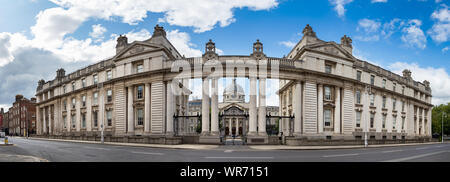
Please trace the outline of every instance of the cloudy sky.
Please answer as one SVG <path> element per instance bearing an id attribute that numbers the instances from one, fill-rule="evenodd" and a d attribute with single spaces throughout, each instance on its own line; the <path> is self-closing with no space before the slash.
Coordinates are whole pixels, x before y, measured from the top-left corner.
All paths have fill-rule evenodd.
<path id="1" fill-rule="evenodd" d="M 339 42 L 340 38 L 345 34 L 353 38 L 354 56 L 381 66 L 399 74 L 406 68 L 411 70 L 414 79 L 419 81 L 430 80 L 433 93 L 433 104 L 450 103 L 450 77 L 448 73 L 450 69 L 450 1 L 443 0 L 292 0 L 134 0 L 0 0 L 0 86 L 0 107 L 9 107 L 13 101 L 15 94 L 22 94 L 29 98 L 34 96 L 38 79 L 54 79 L 57 69 L 61 67 L 70 72 L 92 63 L 114 56 L 115 40 L 119 34 L 126 34 L 130 41 L 150 38 L 155 23 L 165 27 L 168 34 L 168 38 L 181 53 L 188 57 L 201 55 L 204 50 L 204 45 L 210 38 L 214 40 L 221 54 L 250 55 L 252 43 L 258 38 L 263 42 L 266 55 L 273 57 L 283 57 L 300 40 L 303 27 L 307 24 L 311 25 L 319 38 L 323 40 Z M 277 86 L 275 80 L 268 83 L 269 93 L 268 105 L 277 105 L 278 101 L 273 91 Z M 238 80 L 247 89 L 247 80 Z M 222 85 L 228 84 L 232 80 L 223 80 Z M 192 86 L 198 84 L 198 80 L 194 80 Z"/>

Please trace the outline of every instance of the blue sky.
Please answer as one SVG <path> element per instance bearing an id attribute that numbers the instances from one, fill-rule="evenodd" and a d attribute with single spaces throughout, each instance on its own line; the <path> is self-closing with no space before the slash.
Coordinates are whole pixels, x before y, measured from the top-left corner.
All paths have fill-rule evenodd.
<path id="1" fill-rule="evenodd" d="M 412 70 L 414 78 L 418 81 L 430 80 L 433 91 L 433 104 L 450 102 L 450 78 L 448 74 L 450 67 L 450 2 L 446 0 L 320 0 L 313 1 L 299 0 L 270 0 L 226 1 L 222 0 L 212 1 L 195 0 L 191 1 L 173 0 L 164 1 L 158 0 L 147 1 L 143 0 L 126 1 L 106 0 L 14 0 L 0 0 L 0 67 L 0 107 L 8 107 L 14 101 L 14 95 L 20 93 L 28 97 L 33 96 L 38 80 L 42 78 L 48 80 L 54 78 L 57 67 L 62 67 L 70 72 L 91 63 L 110 57 L 114 54 L 115 39 L 120 34 L 127 34 L 130 40 L 143 40 L 150 36 L 156 23 L 165 27 L 168 37 L 181 53 L 187 56 L 199 56 L 204 50 L 204 45 L 209 39 L 213 39 L 221 54 L 234 55 L 250 55 L 252 43 L 257 39 L 263 42 L 266 55 L 274 57 L 281 57 L 288 54 L 293 45 L 301 39 L 301 32 L 306 24 L 310 24 L 321 40 L 338 42 L 344 34 L 353 38 L 354 56 L 381 66 L 397 73 L 407 68 Z"/>

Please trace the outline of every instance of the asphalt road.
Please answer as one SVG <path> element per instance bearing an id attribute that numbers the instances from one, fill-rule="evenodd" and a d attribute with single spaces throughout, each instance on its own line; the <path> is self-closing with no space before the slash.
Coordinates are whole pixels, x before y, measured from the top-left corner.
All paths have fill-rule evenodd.
<path id="1" fill-rule="evenodd" d="M 10 156 L 13 155 L 30 157 L 34 157 L 42 161 L 59 162 L 149 162 L 209 162 L 213 161 L 222 162 L 299 162 L 378 162 L 384 161 L 401 162 L 450 162 L 450 143 L 422 145 L 372 148 L 348 149 L 320 150 L 257 150 L 251 149 L 246 146 L 230 145 L 221 146 L 215 149 L 205 150 L 173 149 L 121 146 L 112 145 L 92 144 L 65 142 L 27 139 L 21 138 L 12 138 L 14 146 L 0 146 L 0 161 L 20 161 L 20 158 L 2 157 L 6 155 Z"/>

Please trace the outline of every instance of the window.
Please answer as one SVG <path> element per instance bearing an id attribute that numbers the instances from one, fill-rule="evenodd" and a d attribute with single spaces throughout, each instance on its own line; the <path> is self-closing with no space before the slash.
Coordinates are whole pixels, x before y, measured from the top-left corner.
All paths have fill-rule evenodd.
<path id="1" fill-rule="evenodd" d="M 396 116 L 393 116 L 393 129 L 396 129 Z"/>
<path id="2" fill-rule="evenodd" d="M 326 64 L 325 67 L 325 73 L 331 73 L 332 71 L 332 66 L 328 64 Z"/>
<path id="3" fill-rule="evenodd" d="M 404 95 L 405 88 L 406 87 L 402 86 L 402 94 Z"/>
<path id="4" fill-rule="evenodd" d="M 63 116 L 63 120 L 64 128 L 68 127 L 67 126 L 67 117 L 65 116 Z"/>
<path id="5" fill-rule="evenodd" d="M 96 84 L 98 83 L 98 75 L 93 75 L 93 83 Z"/>
<path id="6" fill-rule="evenodd" d="M 76 99 L 74 98 L 72 98 L 72 109 L 75 109 L 76 105 Z"/>
<path id="7" fill-rule="evenodd" d="M 393 102 L 393 110 L 396 110 L 396 99 L 394 97 Z"/>
<path id="8" fill-rule="evenodd" d="M 376 116 L 372 113 L 370 113 L 370 128 L 373 128 L 374 126 L 374 116 Z"/>
<path id="9" fill-rule="evenodd" d="M 107 71 L 107 80 L 111 80 L 112 78 L 112 71 Z"/>
<path id="10" fill-rule="evenodd" d="M 403 116 L 402 119 L 402 131 L 404 128 L 405 118 Z"/>
<path id="11" fill-rule="evenodd" d="M 86 107 L 86 97 L 84 94 L 82 97 L 82 106 L 85 107 Z"/>
<path id="12" fill-rule="evenodd" d="M 371 85 L 374 85 L 375 80 L 375 76 L 373 75 L 371 75 L 370 82 Z"/>
<path id="13" fill-rule="evenodd" d="M 362 72 L 361 71 L 357 71 L 357 76 L 356 76 L 358 81 L 361 81 L 361 76 Z"/>
<path id="14" fill-rule="evenodd" d="M 98 92 L 94 92 L 93 95 L 93 104 L 96 105 L 98 104 Z"/>
<path id="15" fill-rule="evenodd" d="M 86 85 L 86 80 L 84 79 L 82 79 L 82 87 L 83 89 Z"/>
<path id="16" fill-rule="evenodd" d="M 142 64 L 138 64 L 136 68 L 137 69 L 136 72 L 139 73 L 143 72 L 143 65 Z"/>
<path id="17" fill-rule="evenodd" d="M 92 118 L 93 116 L 93 123 L 94 127 L 98 127 L 98 111 L 93 111 Z"/>
<path id="18" fill-rule="evenodd" d="M 138 126 L 142 126 L 143 125 L 144 117 L 144 113 L 142 108 L 138 109 L 137 110 L 137 124 Z"/>
<path id="19" fill-rule="evenodd" d="M 385 88 L 386 88 L 386 79 L 383 79 L 382 82 L 382 87 Z"/>
<path id="20" fill-rule="evenodd" d="M 361 94 L 360 90 L 357 90 L 356 93 L 356 102 L 357 104 L 361 104 Z"/>
<path id="21" fill-rule="evenodd" d="M 107 91 L 107 102 L 112 102 L 112 91 L 113 90 L 109 89 Z"/>
<path id="22" fill-rule="evenodd" d="M 330 127 L 332 122 L 331 109 L 324 109 L 324 126 L 326 127 Z"/>
<path id="23" fill-rule="evenodd" d="M 332 100 L 331 92 L 331 88 L 329 86 L 325 86 L 324 88 L 325 92 L 324 91 L 325 97 L 324 96 L 325 100 Z"/>
<path id="24" fill-rule="evenodd" d="M 361 121 L 361 113 L 362 112 L 358 111 L 356 113 L 356 127 L 360 127 Z"/>
<path id="25" fill-rule="evenodd" d="M 382 118 L 382 128 L 384 129 L 386 125 L 386 115 L 383 115 Z"/>
<path id="26" fill-rule="evenodd" d="M 73 82 L 72 85 L 72 91 L 76 90 L 75 89 L 75 82 Z"/>
<path id="27" fill-rule="evenodd" d="M 373 106 L 374 106 L 374 102 L 375 96 L 376 95 L 372 94 L 370 96 L 370 105 Z"/>
<path id="28" fill-rule="evenodd" d="M 86 115 L 84 112 L 81 116 L 81 124 L 82 128 L 86 128 Z"/>
<path id="29" fill-rule="evenodd" d="M 402 108 L 402 112 L 404 112 L 404 110 L 405 106 L 404 108 L 405 105 L 403 101 L 401 101 Z"/>
<path id="30" fill-rule="evenodd" d="M 72 114 L 71 119 L 72 128 L 75 128 L 76 127 L 75 120 L 75 115 L 73 115 Z"/>
<path id="31" fill-rule="evenodd" d="M 393 90 L 395 93 L 396 89 L 396 83 L 393 83 Z"/>
<path id="32" fill-rule="evenodd" d="M 138 86 L 137 89 L 137 99 L 143 99 L 143 92 L 144 86 L 140 85 L 142 86 Z"/>
<path id="33" fill-rule="evenodd" d="M 64 85 L 63 88 L 63 92 L 65 95 L 66 91 L 66 85 Z"/>
<path id="34" fill-rule="evenodd" d="M 64 100 L 63 103 L 63 107 L 65 112 L 67 109 L 67 100 Z"/>
<path id="35" fill-rule="evenodd" d="M 383 96 L 382 104 L 382 108 L 386 108 L 386 96 Z"/>
<path id="36" fill-rule="evenodd" d="M 112 111 L 107 111 L 106 115 L 107 113 L 107 126 L 112 126 Z"/>

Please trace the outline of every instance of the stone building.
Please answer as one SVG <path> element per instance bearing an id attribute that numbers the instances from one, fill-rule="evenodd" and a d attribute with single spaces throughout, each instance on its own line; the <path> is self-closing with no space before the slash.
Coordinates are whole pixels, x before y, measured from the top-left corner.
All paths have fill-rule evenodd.
<path id="1" fill-rule="evenodd" d="M 9 134 L 19 136 L 26 136 L 28 132 L 28 134 L 36 134 L 36 99 L 34 98 L 29 99 L 25 98 L 21 95 L 16 95 L 15 101 L 11 107 L 8 112 L 8 126 Z"/>
<path id="2" fill-rule="evenodd" d="M 279 131 L 289 136 L 296 136 L 289 141 L 293 143 L 316 139 L 345 140 L 364 139 L 364 132 L 368 132 L 368 137 L 373 140 L 424 139 L 429 139 L 431 135 L 431 112 L 432 108 L 431 99 L 432 98 L 430 85 L 428 81 L 419 82 L 413 81 L 410 70 L 404 70 L 401 76 L 357 58 L 352 55 L 352 40 L 344 35 L 341 39 L 340 44 L 320 40 L 308 24 L 304 29 L 302 38 L 287 56 L 290 59 L 296 59 L 303 60 L 306 64 L 305 68 L 314 73 L 305 74 L 304 79 L 298 80 L 280 80 L 280 89 L 278 93 L 280 97 L 280 112 L 284 115 L 295 115 L 294 122 L 284 118 Z"/>
<path id="3" fill-rule="evenodd" d="M 257 40 L 253 45 L 252 52 L 248 55 L 217 55 L 215 44 L 211 39 L 205 46 L 205 52 L 201 57 L 189 58 L 183 57 L 167 39 L 165 30 L 157 24 L 151 37 L 147 40 L 129 43 L 125 35 L 117 38 L 116 53 L 113 57 L 85 67 L 67 75 L 63 69 L 58 70 L 55 79 L 48 81 L 40 80 L 36 91 L 37 103 L 37 135 L 59 138 L 93 140 L 99 140 L 100 131 L 104 131 L 107 141 L 176 144 L 184 142 L 183 137 L 192 135 L 194 129 L 201 131 L 197 143 L 221 143 L 221 131 L 234 132 L 244 136 L 248 143 L 261 144 L 276 143 L 279 137 L 267 135 L 267 126 L 276 124 L 278 120 L 282 119 L 278 127 L 287 144 L 297 145 L 306 140 L 321 140 L 325 139 L 359 141 L 367 118 L 371 118 L 370 137 L 376 139 L 410 139 L 429 138 L 431 129 L 431 90 L 428 82 L 419 83 L 411 79 L 411 72 L 405 70 L 404 75 L 400 76 L 356 58 L 352 54 L 351 38 L 343 36 L 340 44 L 319 40 L 309 25 L 305 27 L 301 41 L 295 46 L 288 56 L 283 58 L 269 57 L 264 54 L 262 41 Z M 249 80 L 249 101 L 245 103 L 243 88 L 235 84 L 228 85 L 224 92 L 224 102 L 218 103 L 218 80 L 225 77 L 244 78 Z M 275 112 L 276 108 L 266 106 L 266 79 L 280 79 L 280 112 Z M 190 79 L 202 79 L 202 98 L 191 102 L 188 99 L 191 92 L 188 84 Z M 380 118 L 386 118 L 386 122 L 381 122 Z M 379 105 L 386 100 L 386 105 Z"/>
<path id="4" fill-rule="evenodd" d="M 4 128 L 6 128 L 2 125 L 5 125 L 2 123 L 4 123 L 3 119 L 4 115 L 4 109 L 2 108 L 0 108 L 0 131 L 4 132 Z"/>

